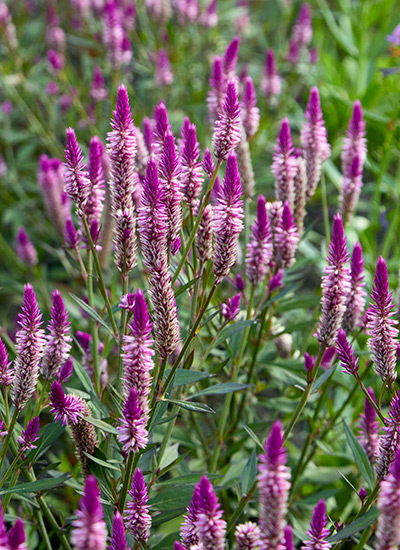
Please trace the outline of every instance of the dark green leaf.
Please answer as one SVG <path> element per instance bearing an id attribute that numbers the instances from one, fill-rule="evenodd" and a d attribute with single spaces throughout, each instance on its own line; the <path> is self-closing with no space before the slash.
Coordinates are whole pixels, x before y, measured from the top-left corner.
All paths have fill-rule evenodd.
<path id="1" fill-rule="evenodd" d="M 208 413 L 214 413 L 215 415 L 215 411 L 207 405 L 201 403 L 197 403 L 190 401 L 173 400 L 169 399 L 165 399 L 164 401 L 169 402 L 175 404 L 184 409 L 191 410 L 189 411 Z"/>
<path id="2" fill-rule="evenodd" d="M 374 484 L 373 474 L 372 472 L 371 465 L 365 452 L 356 438 L 347 425 L 343 418 L 343 422 L 344 430 L 346 435 L 347 441 L 350 447 L 355 461 L 357 465 L 360 472 L 368 484 L 371 489 Z"/>
<path id="3" fill-rule="evenodd" d="M 214 385 L 202 390 L 191 397 L 196 397 L 208 395 L 222 395 L 242 390 L 253 386 L 250 384 L 244 384 L 229 382 L 227 383 L 223 383 Z"/>
<path id="4" fill-rule="evenodd" d="M 246 425 L 243 426 L 244 429 L 256 444 L 264 451 L 263 445 L 257 436 L 251 428 Z"/>
<path id="5" fill-rule="evenodd" d="M 197 281 L 199 277 L 195 277 L 197 278 L 193 279 L 182 286 L 175 292 L 175 297 L 177 297 L 184 292 L 193 286 L 196 281 Z"/>
<path id="6" fill-rule="evenodd" d="M 84 452 L 85 455 L 92 461 L 96 463 L 105 468 L 111 469 L 121 473 L 121 469 L 115 466 L 115 464 L 111 464 L 110 462 L 102 460 L 99 458 L 92 455 L 88 453 Z"/>
<path id="7" fill-rule="evenodd" d="M 86 421 L 99 429 L 112 434 L 117 435 L 119 433 L 117 429 L 108 423 L 98 419 L 96 419 L 92 417 L 85 417 L 85 421 Z"/>
<path id="8" fill-rule="evenodd" d="M 312 392 L 313 393 L 315 393 L 324 382 L 329 378 L 336 368 L 337 365 L 334 365 L 329 368 L 320 376 L 318 378 L 313 385 Z"/>
<path id="9" fill-rule="evenodd" d="M 189 503 L 193 494 L 194 486 L 190 484 L 191 485 L 180 485 L 178 490 L 176 486 L 166 488 L 149 501 L 149 504 L 156 509 L 163 511 L 185 508 Z"/>
<path id="10" fill-rule="evenodd" d="M 114 335 L 111 329 L 95 310 L 78 297 L 72 293 L 69 292 L 70 297 L 78 304 L 80 308 L 84 310 L 88 315 L 102 326 L 114 337 Z"/>
<path id="11" fill-rule="evenodd" d="M 10 488 L 0 490 L 0 494 L 2 495 L 10 493 L 21 494 L 34 493 L 40 491 L 45 491 L 51 489 L 60 485 L 64 484 L 66 480 L 70 477 L 69 474 L 64 474 L 59 477 L 55 478 L 48 478 L 26 483 L 20 484 Z"/>
<path id="12" fill-rule="evenodd" d="M 216 341 L 215 348 L 228 338 L 234 334 L 243 330 L 247 327 L 249 327 L 259 322 L 256 320 L 245 320 L 243 321 L 239 321 L 229 326 L 224 328 L 220 333 Z"/>
<path id="13" fill-rule="evenodd" d="M 350 537 L 356 533 L 361 531 L 373 524 L 376 520 L 378 518 L 379 512 L 376 507 L 369 510 L 369 511 L 337 533 L 327 539 L 327 541 L 331 543 L 335 543 L 346 538 Z"/>
<path id="14" fill-rule="evenodd" d="M 192 371 L 181 369 L 177 369 L 174 379 L 173 386 L 174 387 L 182 386 L 192 384 L 204 379 L 209 378 L 210 374 L 208 372 Z M 167 377 L 170 369 L 168 369 L 165 373 Z"/>
<path id="15" fill-rule="evenodd" d="M 256 477 L 257 473 L 257 459 L 255 450 L 254 448 L 246 464 L 242 474 L 241 481 L 241 489 L 242 495 L 246 495 L 252 486 Z"/>

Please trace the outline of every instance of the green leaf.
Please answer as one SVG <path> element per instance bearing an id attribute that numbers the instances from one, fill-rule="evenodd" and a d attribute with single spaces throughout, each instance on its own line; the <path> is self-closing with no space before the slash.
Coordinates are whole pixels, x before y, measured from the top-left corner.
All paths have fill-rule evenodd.
<path id="1" fill-rule="evenodd" d="M 92 461 L 96 463 L 105 468 L 111 469 L 121 473 L 121 469 L 119 468 L 107 461 L 105 461 L 88 453 L 84 452 L 85 455 Z"/>
<path id="2" fill-rule="evenodd" d="M 52 422 L 39 431 L 39 435 L 41 436 L 40 443 L 35 451 L 33 455 L 33 462 L 36 462 L 58 438 L 64 431 L 65 427 L 59 422 Z"/>
<path id="3" fill-rule="evenodd" d="M 342 419 L 347 441 L 350 447 L 355 461 L 357 465 L 360 472 L 371 489 L 374 484 L 374 480 L 372 471 L 370 463 L 366 454 L 364 450 L 356 438 L 347 425 L 344 419 Z"/>
<path id="4" fill-rule="evenodd" d="M 222 383 L 211 386 L 193 395 L 192 398 L 196 397 L 208 395 L 222 395 L 242 390 L 253 386 L 250 384 L 245 384 L 229 382 L 230 383 Z"/>
<path id="5" fill-rule="evenodd" d="M 258 320 L 246 320 L 242 321 L 239 321 L 229 326 L 224 328 L 220 333 L 216 341 L 215 346 L 216 347 L 231 336 L 236 333 L 242 331 L 246 328 L 258 323 Z"/>
<path id="6" fill-rule="evenodd" d="M 192 371 L 181 369 L 177 369 L 176 373 L 174 378 L 173 387 L 183 386 L 195 383 L 199 381 L 210 377 L 210 374 L 208 372 Z M 168 369 L 165 373 L 167 377 L 171 369 Z"/>
<path id="7" fill-rule="evenodd" d="M 193 495 L 194 485 L 189 484 L 187 485 L 180 485 L 178 489 L 176 486 L 168 487 L 162 491 L 149 501 L 149 504 L 153 507 L 161 511 L 174 510 L 184 508 L 188 505 Z"/>
<path id="8" fill-rule="evenodd" d="M 337 533 L 327 539 L 327 541 L 331 543 L 335 543 L 346 538 L 350 537 L 356 533 L 361 531 L 373 524 L 376 520 L 378 518 L 379 512 L 377 508 L 372 508 L 366 513 L 344 528 Z"/>
<path id="9" fill-rule="evenodd" d="M 175 404 L 184 409 L 186 409 L 195 412 L 211 413 L 215 414 L 215 412 L 212 408 L 205 404 L 179 400 L 164 399 L 163 401 Z"/>
<path id="10" fill-rule="evenodd" d="M 107 324 L 98 314 L 95 310 L 78 297 L 72 293 L 68 292 L 69 296 L 78 304 L 80 308 L 84 310 L 88 315 L 102 326 L 114 337 L 114 335 L 111 329 Z"/>
<path id="11" fill-rule="evenodd" d="M 263 445 L 257 436 L 251 428 L 246 425 L 243 426 L 244 429 L 255 443 L 260 447 L 263 452 L 264 450 Z"/>
<path id="12" fill-rule="evenodd" d="M 337 365 L 334 365 L 329 368 L 320 376 L 318 378 L 313 385 L 312 392 L 313 393 L 315 393 L 324 382 L 329 378 L 336 368 Z"/>
<path id="13" fill-rule="evenodd" d="M 85 415 L 84 420 L 103 431 L 116 435 L 119 433 L 117 429 L 108 423 L 98 419 L 96 419 L 92 417 L 86 417 Z"/>
<path id="14" fill-rule="evenodd" d="M 199 277 L 195 277 L 197 278 L 191 280 L 179 288 L 175 293 L 175 298 L 187 290 L 192 286 L 193 286 L 196 281 L 197 281 Z"/>
<path id="15" fill-rule="evenodd" d="M 20 484 L 10 488 L 0 490 L 0 494 L 2 495 L 11 493 L 20 494 L 34 493 L 40 491 L 46 491 L 53 488 L 58 486 L 64 484 L 66 480 L 70 478 L 69 474 L 64 474 L 59 477 L 53 478 L 48 478 L 31 482 Z"/>
<path id="16" fill-rule="evenodd" d="M 257 473 L 257 459 L 255 450 L 254 448 L 247 462 L 242 474 L 241 483 L 241 487 L 242 495 L 246 495 L 252 486 L 256 477 Z"/>

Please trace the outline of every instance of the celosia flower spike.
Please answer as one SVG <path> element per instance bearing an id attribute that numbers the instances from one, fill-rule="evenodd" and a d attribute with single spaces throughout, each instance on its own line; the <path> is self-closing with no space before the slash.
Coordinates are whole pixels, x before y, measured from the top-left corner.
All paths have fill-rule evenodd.
<path id="1" fill-rule="evenodd" d="M 373 288 L 370 305 L 367 311 L 367 330 L 369 337 L 368 344 L 370 348 L 375 371 L 383 381 L 389 380 L 394 381 L 397 377 L 395 370 L 397 360 L 396 355 L 396 338 L 399 330 L 393 326 L 398 322 L 392 319 L 394 304 L 392 298 L 392 293 L 389 293 L 388 276 L 386 264 L 384 259 L 380 257 L 377 262 Z"/>
<path id="2" fill-rule="evenodd" d="M 77 250 L 80 242 L 80 238 L 78 233 L 70 216 L 68 216 L 66 220 L 65 226 L 65 230 L 64 234 L 65 242 L 68 248 Z"/>
<path id="3" fill-rule="evenodd" d="M 380 514 L 376 537 L 375 550 L 394 550 L 399 546 L 400 542 L 400 452 L 398 451 L 391 467 L 389 475 L 381 482 L 378 503 L 378 507 Z"/>
<path id="4" fill-rule="evenodd" d="M 64 425 L 77 423 L 84 413 L 84 409 L 81 399 L 73 395 L 65 395 L 64 391 L 59 381 L 55 380 L 52 384 L 50 398 L 50 412 L 52 412 L 56 421 L 61 420 L 62 424 Z"/>
<path id="5" fill-rule="evenodd" d="M 358 372 L 359 368 L 358 359 L 353 349 L 350 345 L 348 341 L 344 330 L 340 327 L 337 338 L 336 347 L 336 351 L 340 362 L 344 372 L 358 377 Z"/>
<path id="6" fill-rule="evenodd" d="M 364 449 L 371 463 L 375 465 L 379 451 L 379 430 L 380 426 L 379 421 L 376 420 L 377 414 L 374 408 L 366 397 L 365 404 L 364 414 L 361 414 L 359 429 L 358 441 Z M 367 391 L 375 403 L 375 396 L 372 387 L 369 387 Z"/>
<path id="7" fill-rule="evenodd" d="M 275 229 L 275 250 L 276 254 L 275 259 L 277 266 L 285 268 L 291 267 L 294 264 L 297 247 L 299 241 L 299 237 L 296 225 L 293 218 L 288 202 L 286 200 L 283 207 L 281 220 Z"/>
<path id="8" fill-rule="evenodd" d="M 257 106 L 257 98 L 253 81 L 251 77 L 247 76 L 244 82 L 244 89 L 242 99 L 242 108 L 241 113 L 242 117 L 242 121 L 247 138 L 248 137 L 255 135 L 259 127 L 260 118 L 259 109 Z"/>
<path id="9" fill-rule="evenodd" d="M 353 107 L 353 111 L 343 143 L 342 154 L 341 158 L 342 164 L 342 175 L 349 177 L 352 171 L 352 164 L 355 156 L 358 155 L 361 171 L 366 158 L 367 150 L 365 134 L 365 122 L 363 118 L 363 113 L 361 104 L 359 100 L 356 100 Z"/>
<path id="10" fill-rule="evenodd" d="M 350 267 L 351 281 L 351 287 L 346 302 L 346 311 L 343 318 L 342 326 L 346 334 L 350 334 L 357 327 L 360 322 L 365 305 L 364 276 L 364 263 L 361 244 L 360 243 L 356 243 L 353 248 Z"/>
<path id="11" fill-rule="evenodd" d="M 350 287 L 350 274 L 346 264 L 349 258 L 341 217 L 338 213 L 334 218 L 333 231 L 331 242 L 329 247 L 327 260 L 329 265 L 325 268 L 322 280 L 322 289 L 321 312 L 318 328 L 316 336 L 321 345 L 328 347 L 335 346 L 338 333 L 341 326 L 346 306 L 346 301 Z"/>
<path id="12" fill-rule="evenodd" d="M 297 43 L 300 48 L 306 47 L 311 42 L 312 36 L 312 29 L 311 10 L 309 4 L 303 3 L 300 9 L 293 31 L 292 40 Z"/>
<path id="13" fill-rule="evenodd" d="M 111 543 L 107 550 L 128 550 L 126 539 L 126 535 L 125 530 L 123 519 L 119 511 L 116 511 L 113 520 L 113 526 L 112 530 Z"/>
<path id="14" fill-rule="evenodd" d="M 21 447 L 20 446 L 20 451 L 23 453 L 31 449 L 38 448 L 34 444 L 39 438 L 38 433 L 40 426 L 39 418 L 38 416 L 30 420 L 27 425 L 25 430 L 22 430 L 21 436 L 19 437 L 17 441 Z"/>
<path id="15" fill-rule="evenodd" d="M 204 152 L 203 160 L 202 161 L 202 165 L 203 169 L 208 176 L 210 178 L 211 178 L 215 170 L 215 164 L 210 151 L 207 147 Z"/>
<path id="16" fill-rule="evenodd" d="M 378 458 L 376 466 L 376 471 L 378 479 L 383 479 L 386 475 L 399 447 L 400 439 L 400 396 L 398 395 L 392 399 L 385 426 L 383 435 L 380 437 Z"/>
<path id="17" fill-rule="evenodd" d="M 293 537 L 292 527 L 289 525 L 285 527 L 284 531 L 284 535 L 283 542 L 284 550 L 294 550 Z"/>
<path id="18" fill-rule="evenodd" d="M 277 201 L 288 201 L 290 209 L 293 209 L 294 201 L 294 183 L 297 167 L 296 159 L 294 156 L 294 150 L 291 138 L 291 133 L 288 119 L 284 118 L 282 122 L 278 139 L 273 158 L 272 170 L 275 180 L 275 194 Z"/>
<path id="19" fill-rule="evenodd" d="M 186 549 L 190 549 L 194 545 L 199 543 L 196 524 L 197 521 L 200 503 L 199 498 L 199 484 L 197 484 L 194 490 L 193 495 L 191 501 L 189 505 L 186 509 L 187 513 L 184 517 L 184 521 L 181 526 L 181 531 L 180 533 L 183 546 Z"/>
<path id="20" fill-rule="evenodd" d="M 146 543 L 149 537 L 151 524 L 151 517 L 149 513 L 148 496 L 147 488 L 141 470 L 137 467 L 132 479 L 132 489 L 128 491 L 133 500 L 127 502 L 125 513 L 125 524 L 127 529 L 138 543 Z"/>
<path id="21" fill-rule="evenodd" d="M 1 501 L 0 502 L 0 549 L 3 550 L 8 550 L 8 538 L 7 531 L 5 523 L 4 518 Z"/>
<path id="22" fill-rule="evenodd" d="M 213 138 L 213 143 L 214 153 L 218 160 L 225 160 L 234 149 L 241 139 L 240 120 L 240 108 L 237 95 L 235 79 L 229 79 L 222 111 L 218 113 L 218 119 L 215 124 L 215 128 Z"/>
<path id="23" fill-rule="evenodd" d="M 339 199 L 339 211 L 344 221 L 345 226 L 349 221 L 354 211 L 363 185 L 362 178 L 362 168 L 359 155 L 360 154 L 356 153 L 351 164 L 348 175 L 344 176 Z"/>
<path id="24" fill-rule="evenodd" d="M 208 109 L 208 119 L 210 124 L 214 125 L 218 117 L 218 114 L 222 111 L 226 89 L 226 79 L 223 70 L 221 57 L 215 56 L 209 82 L 211 89 L 208 93 L 207 99 Z"/>
<path id="25" fill-rule="evenodd" d="M 279 95 L 281 91 L 281 78 L 277 71 L 275 56 L 273 49 L 267 49 L 264 70 L 262 79 L 261 84 L 261 89 L 266 98 L 270 100 L 275 96 Z"/>
<path id="26" fill-rule="evenodd" d="M 26 537 L 24 528 L 24 524 L 22 520 L 18 518 L 13 526 L 8 533 L 8 543 L 7 550 L 26 550 L 27 546 L 26 545 Z"/>
<path id="27" fill-rule="evenodd" d="M 56 376 L 61 366 L 68 358 L 71 347 L 70 325 L 68 313 L 64 305 L 60 292 L 56 289 L 52 295 L 51 319 L 48 327 L 49 333 L 46 338 L 47 340 L 45 351 L 41 367 L 41 372 L 46 380 L 50 380 Z"/>
<path id="28" fill-rule="evenodd" d="M 225 75 L 226 79 L 233 77 L 236 71 L 236 67 L 238 59 L 238 55 L 240 42 L 240 37 L 236 36 L 228 46 L 223 57 L 222 61 L 223 71 Z"/>
<path id="29" fill-rule="evenodd" d="M 238 293 L 233 297 L 229 299 L 227 303 L 222 303 L 222 314 L 226 322 L 227 321 L 231 321 L 239 314 L 240 308 L 241 293 Z"/>
<path id="30" fill-rule="evenodd" d="M 148 433 L 146 428 L 147 420 L 147 416 L 144 415 L 138 403 L 138 392 L 136 388 L 132 386 L 124 407 L 123 418 L 120 418 L 121 426 L 118 427 L 118 440 L 121 444 L 124 453 L 134 452 L 135 453 L 146 447 L 148 439 Z"/>
<path id="31" fill-rule="evenodd" d="M 38 259 L 36 250 L 27 233 L 24 227 L 20 226 L 18 229 L 16 240 L 16 253 L 19 258 L 25 265 L 33 267 L 38 264 Z"/>
<path id="32" fill-rule="evenodd" d="M 236 545 L 236 550 L 259 550 L 262 545 L 262 536 L 261 531 L 258 525 L 250 521 L 243 524 L 237 526 L 235 531 Z"/>
<path id="33" fill-rule="evenodd" d="M 17 356 L 14 365 L 14 376 L 11 395 L 14 406 L 21 410 L 34 393 L 36 388 L 37 382 L 39 376 L 40 362 L 43 355 L 45 342 L 44 331 L 41 327 L 42 323 L 42 315 L 38 306 L 32 286 L 29 283 L 24 286 L 24 294 L 22 310 L 18 317 L 18 323 L 20 327 L 16 336 L 16 346 Z"/>
<path id="34" fill-rule="evenodd" d="M 72 523 L 72 527 L 71 540 L 74 550 L 105 550 L 107 541 L 107 531 L 102 506 L 100 502 L 100 495 L 95 476 L 89 475 L 86 480 L 84 490 L 84 495 L 80 501 L 79 510 L 76 511 L 77 518 Z"/>
<path id="35" fill-rule="evenodd" d="M 198 507 L 196 523 L 195 524 L 200 548 L 204 550 L 224 550 L 225 544 L 226 523 L 222 518 L 223 511 L 221 509 L 216 495 L 211 484 L 206 476 L 203 476 L 198 485 Z"/>
<path id="36" fill-rule="evenodd" d="M 204 208 L 200 224 L 197 230 L 195 239 L 196 249 L 196 253 L 199 260 L 203 264 L 212 257 L 213 247 L 214 217 L 213 207 L 209 204 Z M 194 214 L 197 218 L 198 212 L 198 204 L 194 210 Z"/>
<path id="37" fill-rule="evenodd" d="M 164 144 L 165 138 L 168 132 L 171 132 L 171 126 L 169 122 L 166 107 L 163 101 L 159 102 L 154 111 L 155 126 L 154 129 L 154 145 L 153 150 L 156 160 L 160 159 L 164 149 Z"/>
<path id="38" fill-rule="evenodd" d="M 202 166 L 200 160 L 200 147 L 197 140 L 196 127 L 194 124 L 190 124 L 187 130 L 180 159 L 182 172 L 181 176 L 182 188 L 184 199 L 188 206 L 193 209 L 197 203 L 197 199 L 201 191 L 203 182 Z"/>
<path id="39" fill-rule="evenodd" d="M 83 161 L 83 156 L 77 141 L 74 130 L 72 128 L 68 128 L 66 132 L 67 139 L 65 153 L 66 165 L 65 182 L 65 190 L 69 198 L 74 201 L 77 207 L 77 213 L 82 216 L 90 190 L 90 184 L 86 167 Z"/>
<path id="40" fill-rule="evenodd" d="M 104 172 L 102 162 L 103 145 L 100 139 L 96 135 L 90 140 L 89 151 L 89 170 L 90 192 L 85 208 L 85 213 L 89 229 L 92 225 L 95 222 L 99 223 L 103 207 L 105 192 Z"/>
<path id="41" fill-rule="evenodd" d="M 285 518 L 287 510 L 287 503 L 290 487 L 290 473 L 286 463 L 286 451 L 283 445 L 283 441 L 282 424 L 277 420 L 273 425 L 268 438 L 264 446 L 264 453 L 259 456 L 260 462 L 258 469 L 259 507 L 259 524 L 262 532 L 263 548 L 267 548 L 277 550 L 281 542 L 283 536 L 285 524 Z"/>
<path id="42" fill-rule="evenodd" d="M 228 274 L 236 259 L 237 245 L 239 235 L 243 228 L 243 201 L 240 199 L 241 195 L 241 187 L 236 158 L 232 153 L 228 158 L 225 177 L 223 183 L 223 187 L 217 197 L 218 204 L 214 208 L 215 236 L 215 245 L 213 257 L 213 271 L 215 278 L 217 284 Z"/>
<path id="43" fill-rule="evenodd" d="M 273 248 L 271 240 L 271 234 L 269 222 L 266 209 L 266 201 L 264 196 L 260 194 L 257 204 L 257 217 L 252 227 L 252 231 L 246 254 L 246 274 L 250 282 L 255 286 L 264 280 L 268 271 L 270 262 L 272 258 Z"/>
<path id="44" fill-rule="evenodd" d="M 73 371 L 73 362 L 72 358 L 70 358 L 61 366 L 57 376 L 57 379 L 60 384 L 63 384 L 67 382 L 72 375 Z"/>
<path id="45" fill-rule="evenodd" d="M 159 163 L 159 172 L 161 187 L 162 185 L 163 199 L 166 207 L 167 223 L 168 227 L 166 237 L 168 247 L 174 242 L 179 235 L 182 225 L 182 214 L 181 205 L 183 184 L 181 180 L 181 169 L 176 149 L 175 140 L 171 131 L 167 130 L 164 139 L 163 151 Z"/>
<path id="46" fill-rule="evenodd" d="M 302 550 L 329 550 L 332 545 L 326 540 L 329 534 L 329 529 L 326 528 L 327 519 L 326 518 L 326 508 L 324 500 L 322 498 L 315 507 L 310 525 L 310 529 L 305 533 L 308 535 L 309 539 L 305 541 L 302 547 Z"/>
<path id="47" fill-rule="evenodd" d="M 10 368 L 11 364 L 9 360 L 7 349 L 1 338 L 0 339 L 0 385 L 7 386 L 12 384 L 14 372 L 13 368 Z"/>

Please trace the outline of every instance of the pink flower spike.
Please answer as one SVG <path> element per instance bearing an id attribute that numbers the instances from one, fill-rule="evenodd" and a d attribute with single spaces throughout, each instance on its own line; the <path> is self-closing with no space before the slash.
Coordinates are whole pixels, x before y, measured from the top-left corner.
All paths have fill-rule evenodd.
<path id="1" fill-rule="evenodd" d="M 65 160 L 66 172 L 64 177 L 65 181 L 65 190 L 68 196 L 76 205 L 78 215 L 82 217 L 90 190 L 90 184 L 85 164 L 83 160 L 83 156 L 75 135 L 75 131 L 71 128 L 68 128 L 66 132 L 67 140 L 66 139 Z"/>
<path id="2" fill-rule="evenodd" d="M 235 148 L 241 139 L 240 120 L 240 106 L 238 100 L 236 88 L 236 84 L 234 79 L 229 79 L 227 86 L 225 100 L 223 104 L 222 111 L 218 113 L 218 119 L 215 124 L 215 128 L 213 138 L 214 155 L 220 160 L 225 160 L 228 156 Z"/>
<path id="3" fill-rule="evenodd" d="M 132 499 L 127 502 L 124 519 L 126 527 L 131 534 L 138 543 L 146 543 L 149 537 L 151 524 L 151 517 L 149 513 L 150 506 L 147 503 L 149 499 L 146 485 L 141 471 L 138 467 L 132 477 L 132 488 L 128 492 Z"/>
<path id="4" fill-rule="evenodd" d="M 77 519 L 72 522 L 72 527 L 71 540 L 74 550 L 105 550 L 107 542 L 107 531 L 102 506 L 100 502 L 100 494 L 95 477 L 90 474 L 86 479 L 84 490 L 84 496 L 81 498 L 79 508 L 76 512 Z"/>

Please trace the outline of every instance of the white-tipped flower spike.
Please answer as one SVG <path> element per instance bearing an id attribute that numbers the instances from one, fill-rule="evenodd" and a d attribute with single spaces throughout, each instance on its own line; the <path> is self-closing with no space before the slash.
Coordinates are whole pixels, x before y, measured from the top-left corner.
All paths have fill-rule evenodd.
<path id="1" fill-rule="evenodd" d="M 125 513 L 125 524 L 127 529 L 134 538 L 137 543 L 144 544 L 146 543 L 149 537 L 151 524 L 151 517 L 149 513 L 150 505 L 147 504 L 149 498 L 146 485 L 141 470 L 137 467 L 132 479 L 132 488 L 128 492 L 132 499 L 127 502 Z"/>
<path id="2" fill-rule="evenodd" d="M 234 79 L 230 79 L 227 85 L 227 89 L 222 110 L 218 115 L 218 119 L 215 124 L 215 129 L 213 137 L 213 143 L 214 153 L 218 160 L 222 160 L 227 159 L 228 155 L 235 149 L 241 138 L 241 131 L 240 108 L 236 87 L 236 83 Z"/>
<path id="3" fill-rule="evenodd" d="M 85 484 L 84 495 L 80 501 L 80 506 L 76 513 L 77 518 L 72 522 L 73 530 L 72 528 L 71 540 L 74 550 L 105 550 L 107 543 L 107 531 L 102 506 L 100 502 L 100 495 L 96 480 L 94 476 L 91 475 L 87 477 Z"/>
<path id="4" fill-rule="evenodd" d="M 68 128 L 65 154 L 66 164 L 65 162 L 66 170 L 64 177 L 65 181 L 65 191 L 69 197 L 76 205 L 78 215 L 82 216 L 85 208 L 86 202 L 88 198 L 90 190 L 90 183 L 85 163 L 83 161 L 83 156 L 75 135 L 75 131 L 71 128 Z"/>

